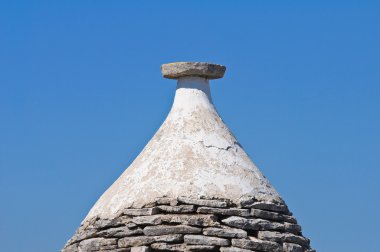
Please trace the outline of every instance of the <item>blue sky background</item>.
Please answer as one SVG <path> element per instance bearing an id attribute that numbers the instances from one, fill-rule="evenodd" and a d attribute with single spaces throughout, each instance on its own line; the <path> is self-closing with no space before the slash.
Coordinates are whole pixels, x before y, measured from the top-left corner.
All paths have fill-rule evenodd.
<path id="1" fill-rule="evenodd" d="M 190 1 L 26 1 L 2 1 L 0 5 L 0 229 L 1 251 L 36 252 L 58 251 L 71 236 L 96 200 L 134 159 L 159 127 L 170 109 L 176 82 L 161 78 L 160 67 L 162 63 L 177 61 L 206 61 L 227 65 L 226 78 L 212 82 L 213 99 L 221 115 L 255 162 L 284 198 L 303 227 L 304 234 L 312 239 L 312 246 L 322 252 L 378 251 L 380 215 L 380 61 L 380 3 L 376 1 Z"/>

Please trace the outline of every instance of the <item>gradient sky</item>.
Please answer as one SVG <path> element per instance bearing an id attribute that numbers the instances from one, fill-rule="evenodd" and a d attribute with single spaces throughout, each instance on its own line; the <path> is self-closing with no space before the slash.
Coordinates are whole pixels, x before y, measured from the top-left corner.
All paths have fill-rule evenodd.
<path id="1" fill-rule="evenodd" d="M 72 235 L 96 200 L 124 170 L 139 153 L 161 124 L 170 109 L 176 82 L 161 78 L 160 64 L 175 61 L 205 61 L 227 65 L 225 79 L 212 81 L 213 100 L 220 114 L 251 157 L 283 197 L 303 227 L 304 234 L 311 238 L 313 247 L 322 252 L 337 252 L 378 251 L 380 212 L 380 4 L 376 1 L 190 1 L 78 1 L 13 1 L 1 0 L 0 5 L 0 229 L 1 252 L 41 252 L 58 251 Z"/>

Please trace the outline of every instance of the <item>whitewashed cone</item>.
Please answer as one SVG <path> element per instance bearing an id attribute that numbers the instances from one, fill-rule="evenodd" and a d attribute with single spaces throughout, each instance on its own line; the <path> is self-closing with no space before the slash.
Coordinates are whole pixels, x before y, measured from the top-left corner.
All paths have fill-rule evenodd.
<path id="1" fill-rule="evenodd" d="M 158 131 L 139 155 L 125 171 L 101 197 L 91 210 L 86 219 L 98 216 L 105 218 L 112 218 L 122 209 L 131 207 L 138 208 L 155 201 L 156 198 L 165 196 L 174 198 L 181 196 L 186 196 L 194 198 L 221 198 L 228 199 L 237 204 L 242 197 L 250 196 L 260 200 L 275 202 L 282 202 L 279 195 L 250 159 L 236 139 L 219 116 L 212 102 L 210 90 L 209 77 L 216 78 L 222 77 L 225 70 L 224 66 L 206 63 L 200 63 L 181 62 L 162 65 L 162 71 L 165 77 L 178 79 L 175 97 L 170 113 Z"/>

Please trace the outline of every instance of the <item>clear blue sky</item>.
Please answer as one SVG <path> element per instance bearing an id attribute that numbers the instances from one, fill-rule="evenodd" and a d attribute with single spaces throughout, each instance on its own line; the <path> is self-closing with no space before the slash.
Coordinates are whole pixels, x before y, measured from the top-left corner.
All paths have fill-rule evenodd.
<path id="1" fill-rule="evenodd" d="M 0 229 L 1 252 L 46 252 L 59 250 L 71 236 L 96 200 L 132 161 L 159 127 L 171 107 L 176 82 L 162 79 L 159 67 L 163 63 L 175 61 L 207 61 L 227 65 L 226 78 L 212 82 L 213 99 L 221 115 L 255 162 L 284 198 L 303 227 L 305 235 L 311 238 L 313 247 L 322 252 L 337 252 L 378 251 L 380 214 L 380 2 L 373 1 L 212 1 L 107 1 L 2 1 L 0 5 Z"/>

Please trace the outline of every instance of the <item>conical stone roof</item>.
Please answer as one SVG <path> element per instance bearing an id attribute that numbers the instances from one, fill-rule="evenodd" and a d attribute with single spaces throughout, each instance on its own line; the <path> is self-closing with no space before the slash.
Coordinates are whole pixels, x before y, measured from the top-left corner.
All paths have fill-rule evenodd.
<path id="1" fill-rule="evenodd" d="M 122 242 L 122 239 L 130 239 L 143 234 L 149 237 L 164 235 L 170 235 L 171 232 L 148 232 L 153 220 L 140 222 L 141 227 L 128 227 L 129 223 L 139 225 L 134 216 L 159 216 L 163 218 L 162 214 L 173 213 L 180 214 L 191 213 L 195 216 L 205 213 L 218 217 L 219 215 L 239 218 L 251 216 L 242 220 L 229 220 L 235 223 L 225 227 L 241 227 L 242 230 L 228 231 L 241 233 L 248 224 L 241 225 L 234 222 L 258 219 L 264 221 L 270 220 L 282 225 L 281 227 L 263 227 L 251 227 L 256 232 L 247 240 L 247 232 L 242 241 L 235 241 L 235 246 L 244 249 L 255 248 L 247 245 L 253 238 L 261 241 L 257 231 L 264 232 L 276 231 L 262 241 L 274 242 L 273 247 L 257 249 L 259 251 L 310 251 L 307 239 L 302 236 L 295 221 L 284 202 L 273 187 L 251 160 L 237 140 L 219 116 L 212 102 L 209 80 L 223 77 L 225 70 L 224 66 L 214 64 L 194 62 L 178 62 L 163 65 L 161 69 L 164 77 L 177 80 L 176 92 L 172 107 L 165 121 L 154 136 L 134 161 L 100 198 L 90 211 L 75 235 L 67 244 L 64 251 L 96 251 L 112 247 L 111 251 L 144 251 L 146 250 L 134 250 L 139 247 L 159 243 L 163 238 L 141 242 Z M 186 242 L 186 236 L 199 231 L 189 230 L 179 232 L 185 234 L 185 242 L 183 237 L 174 242 L 168 242 L 163 245 L 146 247 L 147 251 L 206 251 L 201 248 L 191 250 L 191 245 L 212 246 L 211 251 L 241 251 L 239 250 L 225 250 L 233 241 L 227 240 L 222 244 L 202 244 L 202 242 Z M 109 228 L 118 228 L 123 227 L 129 231 L 114 234 L 98 235 L 101 230 Z M 285 223 L 296 226 L 288 227 L 290 238 L 272 238 L 280 231 L 286 231 Z M 173 243 L 177 250 L 172 250 L 165 246 Z M 213 211 L 201 208 L 216 207 Z M 199 237 L 187 237 L 187 239 L 202 239 Z M 160 219 L 156 224 L 165 222 Z M 210 238 L 203 231 L 205 238 Z M 217 238 L 218 234 L 209 236 Z M 169 210 L 168 205 L 175 208 Z M 240 236 L 235 234 L 229 238 Z M 231 210 L 222 213 L 227 208 Z M 216 210 L 219 206 L 223 210 Z M 132 230 L 145 230 L 140 232 Z M 167 221 L 172 226 L 173 222 Z M 266 236 L 261 232 L 261 237 Z"/>

